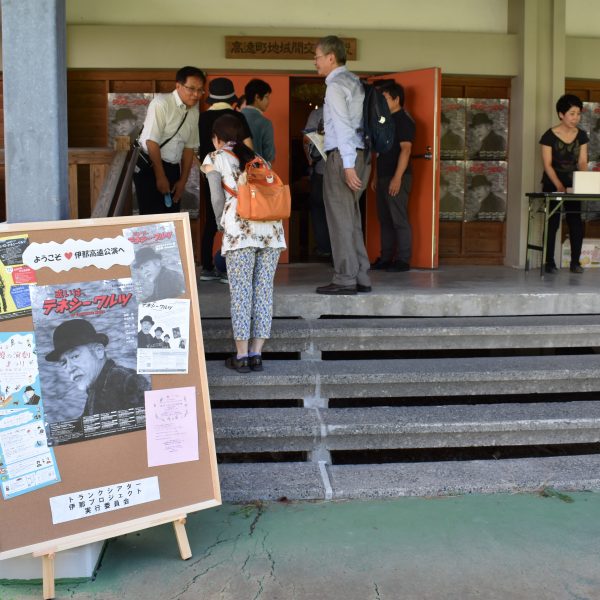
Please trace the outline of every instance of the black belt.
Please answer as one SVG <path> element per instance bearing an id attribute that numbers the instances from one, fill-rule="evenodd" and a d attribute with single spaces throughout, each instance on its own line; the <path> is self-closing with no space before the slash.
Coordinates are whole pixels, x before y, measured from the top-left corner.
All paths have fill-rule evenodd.
<path id="1" fill-rule="evenodd" d="M 325 152 L 328 157 L 330 154 L 339 150 L 338 148 L 334 148 L 326 151 Z M 355 148 L 355 149 L 357 152 L 362 151 L 360 152 L 364 151 L 364 148 Z"/>

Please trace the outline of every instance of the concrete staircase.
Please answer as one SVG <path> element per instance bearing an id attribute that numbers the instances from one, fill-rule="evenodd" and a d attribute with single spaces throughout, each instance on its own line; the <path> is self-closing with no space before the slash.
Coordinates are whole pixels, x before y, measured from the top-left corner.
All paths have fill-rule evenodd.
<path id="1" fill-rule="evenodd" d="M 597 353 L 600 337 L 600 315 L 543 316 L 468 317 L 275 319 L 272 337 L 265 347 L 265 371 L 241 375 L 224 367 L 223 357 L 231 348 L 231 333 L 228 319 L 202 319 L 203 332 L 222 491 L 224 500 L 361 498 L 532 490 L 548 487 L 564 489 L 588 489 L 600 486 L 600 357 Z"/>

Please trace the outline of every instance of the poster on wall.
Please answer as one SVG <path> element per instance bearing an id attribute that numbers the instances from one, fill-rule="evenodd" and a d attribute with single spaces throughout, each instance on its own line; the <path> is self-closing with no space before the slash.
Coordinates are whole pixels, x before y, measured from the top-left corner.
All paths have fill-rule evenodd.
<path id="1" fill-rule="evenodd" d="M 451 161 L 445 160 L 440 162 L 440 220 L 449 221 L 463 221 L 464 209 L 465 161 Z"/>
<path id="2" fill-rule="evenodd" d="M 600 103 L 585 102 L 581 120 L 579 126 L 583 130 L 587 132 L 590 139 L 588 149 L 588 160 L 594 162 L 600 161 Z"/>
<path id="3" fill-rule="evenodd" d="M 23 264 L 23 254 L 29 243 L 29 238 L 27 234 L 0 238 L 0 320 L 16 318 L 31 314 L 30 286 L 36 282 L 34 270 Z"/>
<path id="4" fill-rule="evenodd" d="M 459 160 L 464 159 L 465 151 L 466 109 L 466 100 L 463 98 L 442 98 L 441 103 L 441 124 L 440 155 L 442 160 Z"/>
<path id="5" fill-rule="evenodd" d="M 504 221 L 506 213 L 507 191 L 507 163 L 503 161 L 466 161 L 465 221 Z"/>
<path id="6" fill-rule="evenodd" d="M 154 95 L 153 93 L 108 93 L 108 144 L 110 148 L 114 147 L 114 142 L 115 136 L 127 136 L 136 131 L 141 130 L 146 114 L 148 106 Z"/>
<path id="7" fill-rule="evenodd" d="M 56 285 L 40 286 L 32 290 L 32 310 L 38 348 L 37 357 L 47 423 L 48 441 L 52 446 L 141 429 L 145 427 L 144 392 L 152 388 L 150 379 L 136 372 L 137 321 L 138 307 L 132 280 L 128 278 Z"/>
<path id="8" fill-rule="evenodd" d="M 509 100 L 505 99 L 477 99 L 469 98 L 467 102 L 467 158 L 474 160 L 504 160 L 507 156 L 508 121 Z"/>

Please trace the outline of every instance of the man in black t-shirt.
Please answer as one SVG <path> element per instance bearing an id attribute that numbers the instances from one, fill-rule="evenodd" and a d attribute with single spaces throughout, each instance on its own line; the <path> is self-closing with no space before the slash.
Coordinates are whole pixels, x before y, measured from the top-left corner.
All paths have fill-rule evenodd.
<path id="1" fill-rule="evenodd" d="M 215 151 L 212 141 L 213 134 L 212 130 L 214 122 L 223 115 L 231 115 L 239 119 L 243 126 L 246 137 L 243 142 L 251 148 L 253 148 L 250 128 L 243 114 L 233 108 L 233 103 L 237 102 L 237 98 L 232 81 L 228 78 L 220 77 L 209 82 L 209 95 L 206 101 L 211 105 L 209 109 L 201 113 L 199 119 L 199 158 L 201 164 L 208 153 Z M 215 216 L 210 197 L 210 190 L 205 178 L 201 178 L 201 196 L 204 200 L 205 208 L 205 223 L 201 243 L 201 252 L 202 270 L 199 279 L 203 281 L 218 280 L 224 275 L 216 271 L 213 262 L 213 245 L 217 227 Z"/>
<path id="2" fill-rule="evenodd" d="M 415 135 L 415 124 L 413 119 L 404 109 L 404 88 L 399 84 L 394 82 L 385 85 L 382 90 L 391 112 L 395 127 L 394 143 L 390 151 L 377 156 L 376 165 L 376 175 L 373 179 L 372 187 L 376 190 L 378 215 L 381 229 L 381 253 L 378 259 L 371 265 L 371 269 L 395 272 L 408 271 L 410 267 L 412 236 L 411 228 L 408 218 L 408 204 L 412 181 L 410 161 L 411 150 Z"/>

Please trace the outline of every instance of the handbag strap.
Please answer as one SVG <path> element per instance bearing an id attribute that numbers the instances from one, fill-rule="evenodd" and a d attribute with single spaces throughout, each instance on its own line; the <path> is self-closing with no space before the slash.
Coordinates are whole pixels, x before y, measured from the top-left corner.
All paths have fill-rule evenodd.
<path id="1" fill-rule="evenodd" d="M 187 117 L 189 111 L 186 110 L 186 113 L 185 113 L 183 118 L 176 130 L 168 139 L 162 142 L 159 146 L 159 148 L 161 148 L 171 141 L 179 131 L 184 123 Z M 136 144 L 141 148 L 141 145 L 139 141 L 143 130 L 143 125 L 140 131 L 136 140 Z"/>
<path id="2" fill-rule="evenodd" d="M 162 148 L 164 146 L 173 139 L 178 132 L 181 128 L 187 117 L 188 113 L 187 109 L 186 111 L 183 118 L 175 132 L 166 140 L 159 145 L 159 148 Z"/>
<path id="3" fill-rule="evenodd" d="M 222 186 L 224 190 L 228 192 L 232 196 L 237 197 L 238 193 L 230 187 L 222 180 Z M 258 159 L 261 163 L 266 164 L 263 158 L 255 154 L 255 158 L 248 162 L 250 163 Z M 224 147 L 223 151 L 233 156 L 237 159 L 238 157 L 231 151 L 225 148 Z"/>

